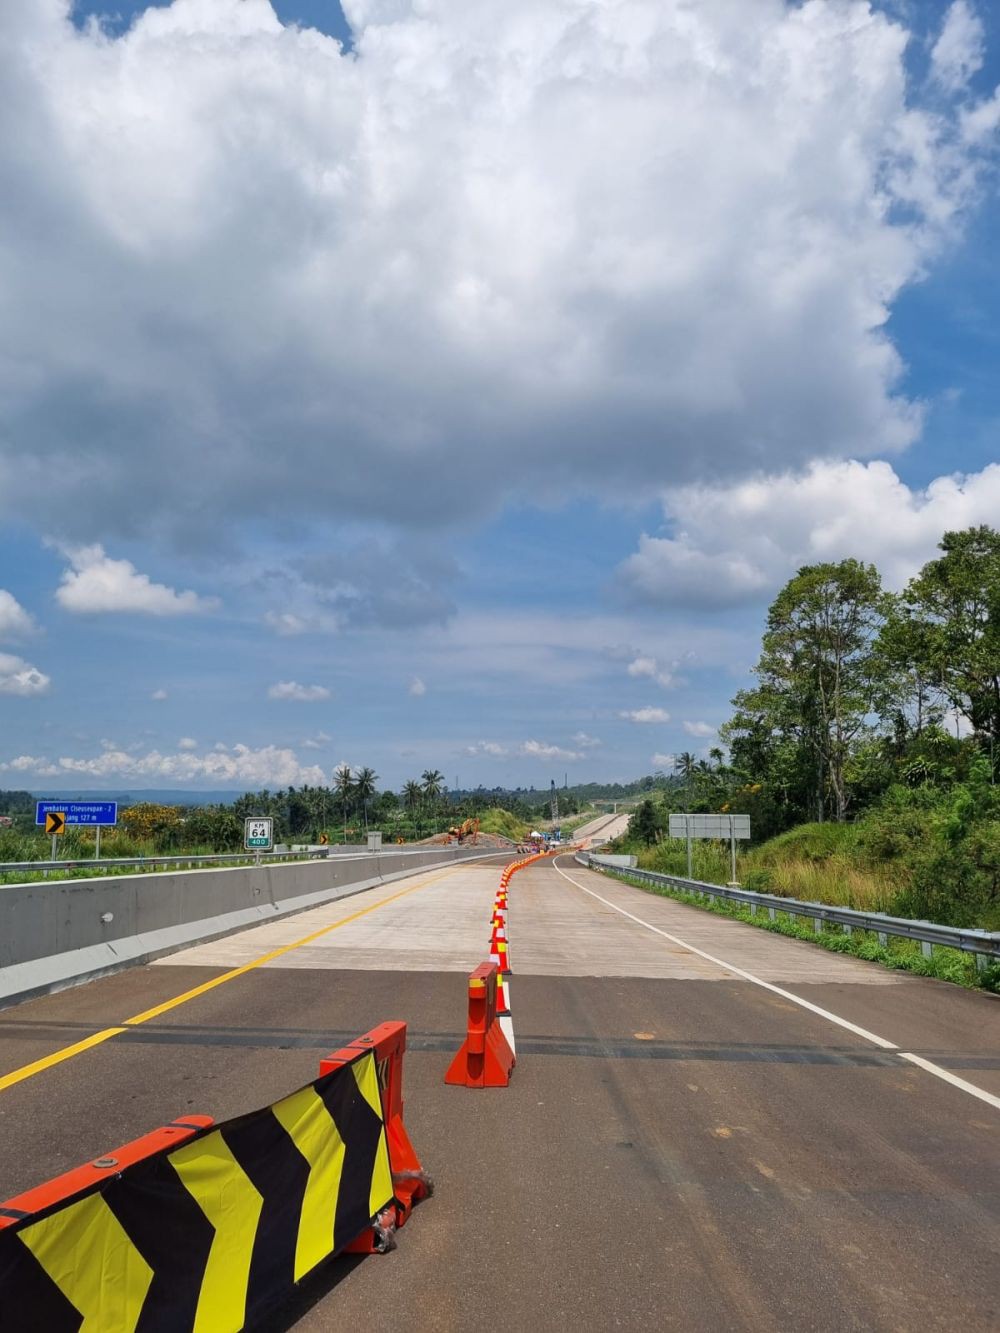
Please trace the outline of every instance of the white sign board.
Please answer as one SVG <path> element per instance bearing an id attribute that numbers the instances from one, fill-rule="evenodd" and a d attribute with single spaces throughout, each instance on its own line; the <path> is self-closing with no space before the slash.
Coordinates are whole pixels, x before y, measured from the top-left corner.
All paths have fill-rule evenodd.
<path id="1" fill-rule="evenodd" d="M 748 840 L 750 836 L 750 816 L 745 814 L 673 814 L 669 816 L 669 837 L 674 838 L 689 838 L 729 840 Z"/>
<path id="2" fill-rule="evenodd" d="M 382 835 L 381 831 L 369 831 L 368 836 L 368 850 L 371 852 L 377 852 L 381 850 L 382 844 Z"/>
<path id="3" fill-rule="evenodd" d="M 271 849 L 273 844 L 273 819 L 269 817 L 250 817 L 245 819 L 245 848 L 258 851 Z"/>

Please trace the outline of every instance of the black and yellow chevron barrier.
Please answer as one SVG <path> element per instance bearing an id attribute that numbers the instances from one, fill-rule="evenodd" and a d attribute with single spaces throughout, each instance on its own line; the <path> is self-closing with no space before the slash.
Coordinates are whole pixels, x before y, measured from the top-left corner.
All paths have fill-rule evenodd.
<path id="1" fill-rule="evenodd" d="M 211 1128 L 184 1127 L 189 1141 L 133 1163 L 86 1190 L 20 1217 L 17 1207 L 0 1207 L 5 1227 L 0 1232 L 0 1329 L 36 1333 L 221 1333 L 240 1329 L 277 1304 L 313 1268 L 357 1239 L 394 1198 L 376 1051 L 354 1048 L 347 1063 L 271 1106 Z"/>

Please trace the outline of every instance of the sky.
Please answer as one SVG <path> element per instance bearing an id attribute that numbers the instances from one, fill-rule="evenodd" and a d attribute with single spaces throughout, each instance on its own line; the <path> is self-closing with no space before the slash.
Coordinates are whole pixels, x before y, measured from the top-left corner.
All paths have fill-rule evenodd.
<path id="1" fill-rule="evenodd" d="M 0 17 L 0 581 L 0 786 L 36 789 L 255 788 L 328 781 L 338 764 L 369 765 L 392 787 L 435 767 L 459 787 L 630 780 L 716 745 L 734 693 L 749 682 L 770 600 L 801 564 L 850 556 L 876 563 L 889 587 L 903 587 L 949 529 L 1000 521 L 1000 260 L 997 256 L 1000 18 L 985 2 L 921 0 L 506 0 L 173 0 L 173 4 L 6 0 Z"/>

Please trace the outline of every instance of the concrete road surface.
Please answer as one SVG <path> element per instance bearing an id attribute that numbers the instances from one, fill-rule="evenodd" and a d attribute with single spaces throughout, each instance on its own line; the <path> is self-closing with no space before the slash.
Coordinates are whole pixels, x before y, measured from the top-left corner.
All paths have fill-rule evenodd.
<path id="1" fill-rule="evenodd" d="M 0 1013 L 0 1131 L 0 1198 L 188 1110 L 224 1117 L 260 1104 L 313 1077 L 321 1053 L 386 1018 L 405 1018 L 410 1026 L 405 1115 L 414 1142 L 438 1184 L 386 1256 L 332 1262 L 269 1327 L 462 1330 L 494 1325 L 508 1329 L 996 1330 L 1000 1322 L 1000 1006 L 992 997 L 894 973 L 655 897 L 579 867 L 566 856 L 534 864 L 511 880 L 509 926 L 518 1063 L 509 1089 L 483 1092 L 443 1086 L 442 1075 L 462 1036 L 466 971 L 483 958 L 500 861 L 428 873 Z M 57 1055 L 122 1024 L 127 1029 L 52 1064 Z"/>

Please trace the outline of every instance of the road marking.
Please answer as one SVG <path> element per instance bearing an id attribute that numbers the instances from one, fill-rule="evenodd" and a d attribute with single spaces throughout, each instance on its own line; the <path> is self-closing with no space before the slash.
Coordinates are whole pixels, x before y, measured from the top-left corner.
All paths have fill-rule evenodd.
<path id="1" fill-rule="evenodd" d="M 0 1092 L 53 1066 L 77 1055 L 125 1031 L 125 1027 L 112 1027 L 92 1035 L 81 1041 L 0 1077 Z"/>
<path id="2" fill-rule="evenodd" d="M 336 922 L 321 928 L 289 944 L 282 946 L 160 1004 L 124 1020 L 126 1026 L 138 1025 L 169 1011 L 227 982 L 258 968 L 275 959 L 281 957 L 416 891 L 458 872 L 453 869 L 421 882 L 366 907 Z"/>
<path id="3" fill-rule="evenodd" d="M 744 979 L 786 999 L 840 1026 L 885 1049 L 898 1050 L 897 1045 L 774 984 L 769 983 L 737 966 L 714 956 L 663 930 L 643 920 L 580 883 L 553 863 L 557 872 L 583 891 L 634 922 L 718 966 Z"/>
<path id="4" fill-rule="evenodd" d="M 899 1052 L 900 1058 L 916 1065 L 931 1074 L 1000 1110 L 1000 1098 L 957 1076 L 942 1067 L 914 1054 L 907 1052 Z"/>
<path id="5" fill-rule="evenodd" d="M 110 1039 L 137 1025 L 144 1023 L 268 962 L 282 956 L 412 893 L 458 872 L 459 866 L 424 880 L 287 945 L 281 947 L 150 1009 L 123 1021 L 123 1025 L 106 1029 L 0 1077 L 0 1092 Z"/>
<path id="6" fill-rule="evenodd" d="M 718 958 L 642 919 L 585 886 L 564 871 L 553 861 L 553 868 L 576 887 L 632 921 L 716 965 L 760 987 L 778 995 L 842 1028 L 850 1031 L 881 1048 L 890 1051 L 931 1074 L 1000 1110 L 1000 1098 L 971 1083 L 952 1074 L 942 1067 L 913 1054 L 901 1051 L 897 1045 L 783 988 L 767 982 L 742 968 Z"/>

